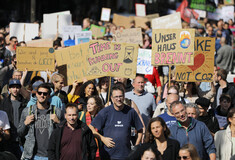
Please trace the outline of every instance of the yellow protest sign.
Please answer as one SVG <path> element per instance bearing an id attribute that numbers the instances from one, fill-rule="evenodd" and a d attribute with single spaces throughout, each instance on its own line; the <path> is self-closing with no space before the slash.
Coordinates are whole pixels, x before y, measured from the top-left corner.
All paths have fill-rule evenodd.
<path id="1" fill-rule="evenodd" d="M 141 44 L 139 45 L 143 46 L 143 38 L 141 30 L 141 28 L 133 28 L 129 29 L 119 30 L 115 32 L 116 37 L 116 41 L 119 42 L 123 42 L 130 43 Z"/>
<path id="2" fill-rule="evenodd" d="M 53 71 L 55 70 L 55 63 L 54 50 L 53 48 L 43 47 L 17 47 L 16 51 L 17 63 L 17 69 L 21 71 L 24 71 L 26 67 L 28 70 L 29 71 L 44 71 L 48 70 Z"/>
<path id="3" fill-rule="evenodd" d="M 194 51 L 194 42 L 195 30 L 193 29 L 154 29 L 152 35 L 152 58 L 151 63 L 153 66 L 160 65 L 193 65 Z"/>
<path id="4" fill-rule="evenodd" d="M 90 75 L 109 76 L 114 77 L 118 77 L 135 78 L 137 66 L 138 46 L 138 44 L 122 43 L 106 41 L 90 41 L 89 44 L 89 54 L 86 58 L 86 62 L 88 63 L 87 74 Z"/>
<path id="5" fill-rule="evenodd" d="M 175 75 L 176 77 L 176 81 L 180 81 L 199 82 L 211 82 L 213 81 L 214 67 L 214 62 L 215 42 L 215 38 L 205 37 L 196 37 L 195 40 L 195 44 L 194 61 L 194 65 L 192 66 L 181 66 L 183 65 L 176 66 L 176 71 Z"/>
<path id="6" fill-rule="evenodd" d="M 73 83 L 76 79 L 78 82 L 82 82 L 84 78 L 88 80 L 99 78 L 99 76 L 93 75 L 88 75 L 86 74 L 87 68 L 87 66 L 85 62 L 86 60 L 86 56 L 88 53 L 88 47 L 89 43 L 84 43 L 77 45 L 65 48 L 66 49 L 57 50 L 55 55 L 56 59 L 57 62 L 59 66 L 64 65 L 61 69 L 63 73 L 66 73 L 67 84 L 69 85 Z"/>

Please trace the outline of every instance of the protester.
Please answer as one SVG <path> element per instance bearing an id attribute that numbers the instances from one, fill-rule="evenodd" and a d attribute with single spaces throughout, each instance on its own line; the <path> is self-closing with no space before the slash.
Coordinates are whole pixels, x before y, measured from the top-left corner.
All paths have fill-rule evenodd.
<path id="1" fill-rule="evenodd" d="M 182 146 L 189 143 L 194 145 L 201 159 L 205 160 L 209 159 L 211 160 L 215 160 L 216 158 L 215 152 L 216 154 L 216 152 L 214 143 L 212 135 L 211 135 L 209 130 L 206 125 L 202 122 L 196 120 L 187 116 L 186 109 L 181 102 L 177 101 L 176 101 L 171 104 L 170 109 L 171 112 L 175 117 L 177 119 L 177 123 L 170 127 L 171 134 L 171 138 L 178 140 L 180 144 L 180 146 Z"/>
<path id="2" fill-rule="evenodd" d="M 0 110 L 0 152 L 7 150 L 4 148 L 7 143 L 6 139 L 7 141 L 10 137 L 10 125 L 8 117 L 6 113 L 6 112 Z"/>
<path id="3" fill-rule="evenodd" d="M 90 127 L 94 135 L 99 139 L 105 144 L 100 150 L 101 154 L 101 159 L 118 159 L 122 160 L 126 158 L 130 152 L 131 148 L 130 143 L 131 126 L 135 127 L 138 133 L 138 137 L 136 143 L 136 145 L 141 142 L 143 125 L 142 125 L 140 120 L 135 110 L 128 106 L 124 104 L 124 91 L 122 87 L 117 86 L 113 86 L 111 92 L 111 97 L 113 104 L 101 110 L 92 122 Z M 100 132 L 102 129 L 103 135 L 99 134 L 95 129 L 96 127 Z"/>
<path id="4" fill-rule="evenodd" d="M 187 103 L 189 104 L 185 104 L 186 108 L 186 112 L 189 118 L 190 117 L 196 119 L 198 118 L 200 113 L 199 109 L 197 105 L 192 103 Z"/>
<path id="5" fill-rule="evenodd" d="M 218 131 L 215 135 L 215 139 L 216 153 L 216 159 L 221 160 L 230 160 L 231 156 L 232 156 L 235 154 L 234 150 L 235 150 L 234 140 L 235 134 L 234 136 L 235 130 L 235 123 L 234 119 L 235 115 L 235 108 L 233 108 L 229 110 L 227 117 L 228 124 L 229 124 L 225 130 Z"/>
<path id="6" fill-rule="evenodd" d="M 179 153 L 178 160 L 183 160 L 181 159 L 186 160 L 200 160 L 200 156 L 199 158 L 196 148 L 195 149 L 194 145 L 190 144 L 185 144 L 185 145 L 181 147 Z"/>
<path id="7" fill-rule="evenodd" d="M 61 110 L 60 109 L 53 106 L 48 101 L 50 96 L 51 90 L 50 86 L 48 84 L 42 83 L 44 84 L 39 85 L 37 89 L 36 94 L 37 99 L 36 104 L 33 105 L 24 109 L 21 116 L 19 126 L 17 131 L 20 137 L 25 137 L 25 139 L 24 150 L 21 159 L 25 160 L 26 159 L 39 159 L 41 158 L 48 159 L 48 153 L 47 151 L 49 139 L 53 130 L 55 129 L 56 124 L 59 124 L 62 116 L 61 114 Z"/>
<path id="8" fill-rule="evenodd" d="M 111 104 L 108 104 L 109 99 L 108 101 L 108 99 L 109 79 L 108 77 L 101 77 L 103 78 L 99 78 L 99 81 L 97 86 L 97 90 L 101 99 L 102 99 L 103 105 L 107 106 Z"/>
<path id="9" fill-rule="evenodd" d="M 170 134 L 170 131 L 163 119 L 160 117 L 155 117 L 157 118 L 152 118 L 149 123 L 146 131 L 145 142 L 146 143 L 150 143 L 154 145 L 154 146 L 161 154 L 162 159 L 167 160 L 176 160 L 180 147 L 180 146 L 179 142 L 173 139 L 169 138 Z"/>
<path id="10" fill-rule="evenodd" d="M 48 151 L 48 156 L 49 160 L 81 160 L 95 160 L 96 146 L 96 144 L 93 135 L 91 131 L 86 124 L 79 120 L 78 117 L 78 108 L 76 104 L 68 103 L 66 106 L 65 113 L 65 117 L 66 121 L 65 121 L 59 125 L 59 127 L 52 132 L 49 142 Z"/>

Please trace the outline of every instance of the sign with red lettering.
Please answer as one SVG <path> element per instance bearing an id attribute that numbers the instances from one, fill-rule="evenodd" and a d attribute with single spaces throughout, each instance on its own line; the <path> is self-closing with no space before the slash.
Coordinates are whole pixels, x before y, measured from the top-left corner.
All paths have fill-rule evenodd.
<path id="1" fill-rule="evenodd" d="M 118 77 L 135 78 L 137 66 L 138 46 L 138 44 L 124 43 L 101 41 L 90 41 L 89 44 L 89 53 L 86 57 L 86 61 L 88 62 L 87 66 L 87 75 L 96 75 L 105 76 Z"/>
<path id="2" fill-rule="evenodd" d="M 152 58 L 151 63 L 153 66 L 162 65 L 193 65 L 194 51 L 194 42 L 195 30 L 193 29 L 154 29 L 152 35 Z"/>
<path id="3" fill-rule="evenodd" d="M 195 39 L 194 46 L 195 44 L 194 61 L 194 65 L 188 66 L 182 65 L 176 66 L 176 71 L 175 75 L 176 77 L 176 81 L 180 81 L 199 82 L 212 82 L 213 80 L 214 66 L 214 62 L 215 42 L 215 38 L 205 37 L 196 37 Z"/>

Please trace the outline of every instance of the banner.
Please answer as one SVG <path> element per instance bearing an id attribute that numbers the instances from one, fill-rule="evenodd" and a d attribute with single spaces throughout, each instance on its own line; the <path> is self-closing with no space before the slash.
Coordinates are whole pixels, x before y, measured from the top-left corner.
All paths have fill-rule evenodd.
<path id="1" fill-rule="evenodd" d="M 101 21 L 109 21 L 110 19 L 111 9 L 109 8 L 102 8 L 101 16 L 100 20 L 101 18 Z"/>
<path id="2" fill-rule="evenodd" d="M 16 36 L 19 42 L 21 41 L 25 41 L 26 42 L 30 41 L 37 36 L 39 36 L 39 24 L 27 23 L 19 23 L 11 22 L 10 25 L 10 37 L 15 36 Z"/>
<path id="3" fill-rule="evenodd" d="M 136 74 L 138 49 L 138 44 L 120 43 L 116 42 L 104 41 L 93 41 L 93 40 L 89 42 L 89 54 L 86 59 L 87 65 L 88 66 L 87 73 L 89 75 L 109 76 L 114 77 L 118 77 L 135 78 Z"/>
<path id="4" fill-rule="evenodd" d="M 54 71 L 55 69 L 55 65 L 54 50 L 53 48 L 41 47 L 17 47 L 16 51 L 17 63 L 17 69 L 24 72 L 26 67 L 28 70 L 29 71 L 47 71 L 45 70 Z"/>
<path id="5" fill-rule="evenodd" d="M 149 49 L 139 49 L 138 51 L 137 66 L 137 73 L 142 74 L 151 74 L 152 76 L 153 72 L 153 66 L 151 64 L 151 57 L 152 51 Z"/>
<path id="6" fill-rule="evenodd" d="M 193 65 L 194 43 L 195 30 L 193 29 L 155 29 L 153 30 L 152 39 L 152 59 L 151 63 L 153 66 L 160 65 Z"/>
<path id="7" fill-rule="evenodd" d="M 72 25 L 70 26 L 63 26 L 63 30 L 62 34 L 63 36 L 64 46 L 71 46 L 75 45 L 75 33 L 81 32 L 82 31 L 82 27 L 78 25 Z"/>
<path id="8" fill-rule="evenodd" d="M 92 24 L 91 27 L 90 31 L 92 31 L 92 36 L 96 38 L 101 38 L 105 35 L 105 31 L 107 29 L 104 27 L 99 26 L 95 25 Z"/>
<path id="9" fill-rule="evenodd" d="M 139 3 L 135 3 L 136 16 L 142 17 L 146 16 L 146 5 L 144 4 Z"/>
<path id="10" fill-rule="evenodd" d="M 197 9 L 206 11 L 210 12 L 214 12 L 216 8 L 216 5 L 214 1 L 208 0 L 188 0 L 189 4 L 189 7 L 193 9 Z"/>
<path id="11" fill-rule="evenodd" d="M 163 16 L 158 18 L 152 19 L 152 29 L 167 29 L 171 28 L 178 29 L 182 29 L 182 25 L 181 21 L 180 12 L 179 12 L 165 16 Z"/>
<path id="12" fill-rule="evenodd" d="M 87 70 L 86 56 L 88 53 L 88 47 L 89 43 L 84 43 L 82 44 L 81 44 L 58 50 L 55 51 L 55 55 L 58 66 L 60 66 L 60 72 L 63 72 L 66 76 L 68 86 L 69 85 L 70 85 L 76 80 L 79 82 L 83 82 L 84 77 L 85 78 L 88 80 L 98 78 L 100 77 L 95 75 L 89 76 L 86 74 Z"/>
<path id="13" fill-rule="evenodd" d="M 82 32 L 75 33 L 75 42 L 76 46 L 78 44 L 89 42 L 92 38 L 92 32 L 90 31 L 80 31 Z"/>
<path id="14" fill-rule="evenodd" d="M 138 44 L 142 46 L 143 46 L 143 38 L 141 28 L 132 28 L 130 29 L 118 30 L 115 32 L 116 38 L 116 42 L 120 42 L 133 43 Z"/>
<path id="15" fill-rule="evenodd" d="M 215 42 L 215 38 L 205 37 L 196 37 L 195 40 L 195 44 L 194 61 L 194 65 L 192 66 L 176 66 L 176 71 L 175 73 L 176 81 L 180 81 L 197 82 L 211 82 L 213 81 L 214 69 L 214 62 Z"/>

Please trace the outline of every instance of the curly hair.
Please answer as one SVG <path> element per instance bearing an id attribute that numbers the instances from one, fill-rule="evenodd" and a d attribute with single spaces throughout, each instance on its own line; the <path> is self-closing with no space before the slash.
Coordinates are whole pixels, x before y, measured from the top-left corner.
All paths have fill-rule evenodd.
<path id="1" fill-rule="evenodd" d="M 79 88 L 79 92 L 78 95 L 82 98 L 86 97 L 85 96 L 85 90 L 88 85 L 93 84 L 94 86 L 94 91 L 92 95 L 98 95 L 98 93 L 94 83 L 92 81 L 88 81 L 83 84 L 82 85 L 80 89 Z"/>

